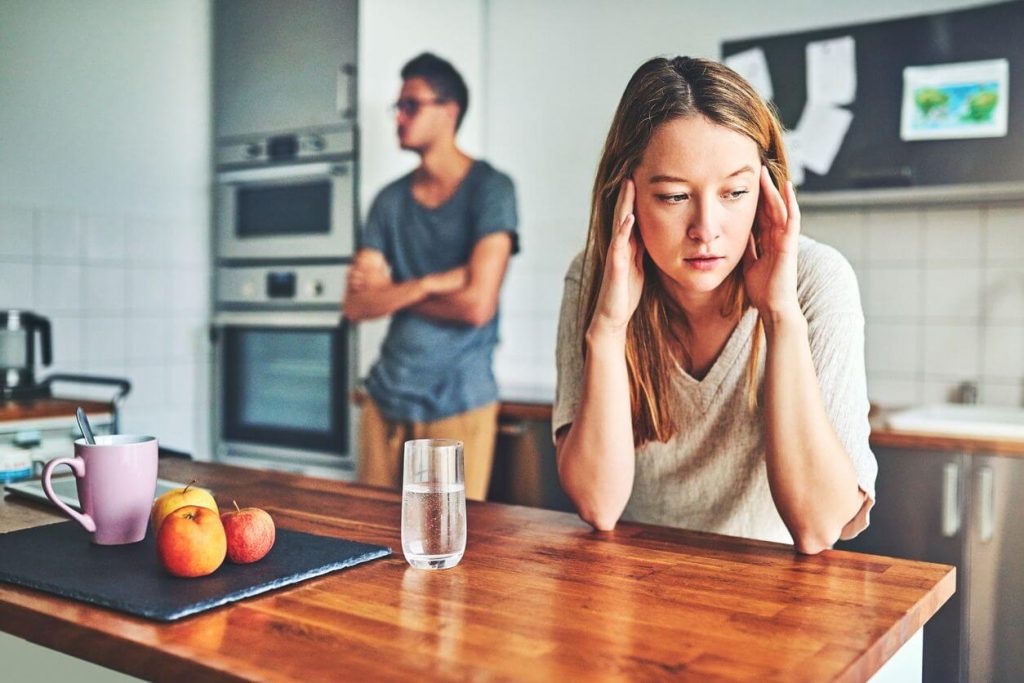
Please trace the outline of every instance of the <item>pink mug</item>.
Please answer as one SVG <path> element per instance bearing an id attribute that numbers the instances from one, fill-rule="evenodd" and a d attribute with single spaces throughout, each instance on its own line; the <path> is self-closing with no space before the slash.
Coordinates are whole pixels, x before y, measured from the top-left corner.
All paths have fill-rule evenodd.
<path id="1" fill-rule="evenodd" d="M 109 435 L 97 436 L 95 445 L 88 445 L 83 438 L 74 441 L 75 457 L 50 460 L 43 469 L 42 479 L 44 491 L 48 498 L 92 534 L 92 542 L 101 545 L 114 545 L 138 542 L 144 538 L 156 490 L 158 463 L 158 443 L 156 438 L 149 436 Z M 54 469 L 61 465 L 69 465 L 75 475 L 81 513 L 75 511 L 58 498 L 52 489 L 51 478 Z"/>

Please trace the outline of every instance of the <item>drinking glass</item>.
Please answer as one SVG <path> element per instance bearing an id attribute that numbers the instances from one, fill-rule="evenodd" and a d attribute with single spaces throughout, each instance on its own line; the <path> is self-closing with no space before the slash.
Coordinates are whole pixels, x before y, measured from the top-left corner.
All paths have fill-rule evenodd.
<path id="1" fill-rule="evenodd" d="M 446 569 L 456 566 L 462 558 L 466 544 L 466 512 L 463 449 L 463 442 L 449 439 L 419 439 L 405 442 L 401 536 L 404 556 L 412 567 L 424 569 Z"/>

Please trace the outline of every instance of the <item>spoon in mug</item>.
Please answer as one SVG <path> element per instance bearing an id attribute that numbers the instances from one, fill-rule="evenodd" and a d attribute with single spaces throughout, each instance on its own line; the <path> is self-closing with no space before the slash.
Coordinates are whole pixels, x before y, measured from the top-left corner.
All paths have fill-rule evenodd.
<path id="1" fill-rule="evenodd" d="M 79 406 L 76 411 L 77 422 L 84 438 L 89 445 L 95 445 L 96 441 L 88 419 L 82 407 Z"/>

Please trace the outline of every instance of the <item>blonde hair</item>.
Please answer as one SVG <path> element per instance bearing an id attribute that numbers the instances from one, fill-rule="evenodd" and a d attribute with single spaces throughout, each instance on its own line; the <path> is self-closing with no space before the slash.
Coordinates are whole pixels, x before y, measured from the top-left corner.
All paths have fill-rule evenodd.
<path id="1" fill-rule="evenodd" d="M 585 333 L 594 315 L 613 229 L 614 209 L 622 181 L 634 174 L 657 127 L 667 122 L 690 116 L 700 116 L 752 139 L 757 145 L 761 159 L 776 186 L 780 188 L 789 177 L 780 124 L 773 110 L 741 76 L 718 62 L 688 57 L 650 59 L 633 74 L 620 100 L 604 146 L 593 187 L 591 216 L 584 260 L 584 306 L 581 310 L 581 344 L 586 355 Z M 656 266 L 647 254 L 644 258 L 644 284 L 639 304 L 627 327 L 626 356 L 635 447 L 651 441 L 666 442 L 679 430 L 670 402 L 660 399 L 669 395 L 675 368 L 670 341 L 675 340 L 682 346 L 684 367 L 690 372 L 692 361 L 683 339 L 673 330 L 671 322 L 681 323 L 684 336 L 691 332 L 684 312 L 670 297 L 661 282 Z M 751 304 L 743 285 L 742 261 L 723 284 L 728 288 L 721 313 L 725 317 L 745 311 Z M 751 357 L 747 371 L 748 407 L 756 408 L 759 364 L 763 330 L 762 322 L 758 320 Z"/>

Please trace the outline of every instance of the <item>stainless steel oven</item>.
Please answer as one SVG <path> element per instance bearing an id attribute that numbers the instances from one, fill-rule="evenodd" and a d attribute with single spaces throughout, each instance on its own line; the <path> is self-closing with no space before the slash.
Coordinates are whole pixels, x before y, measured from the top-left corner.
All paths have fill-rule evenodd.
<path id="1" fill-rule="evenodd" d="M 216 213 L 217 231 L 217 256 L 222 262 L 259 260 L 266 261 L 336 260 L 351 257 L 355 246 L 356 207 L 354 145 L 354 134 L 350 129 L 239 139 L 221 143 L 218 150 Z"/>
<path id="2" fill-rule="evenodd" d="M 214 367 L 215 407 L 214 452 L 217 460 L 242 465 L 286 470 L 348 479 L 354 469 L 348 398 L 354 375 L 353 334 L 341 317 L 338 304 L 347 265 L 320 266 L 219 268 L 217 285 L 218 307 L 212 330 L 216 353 Z"/>

